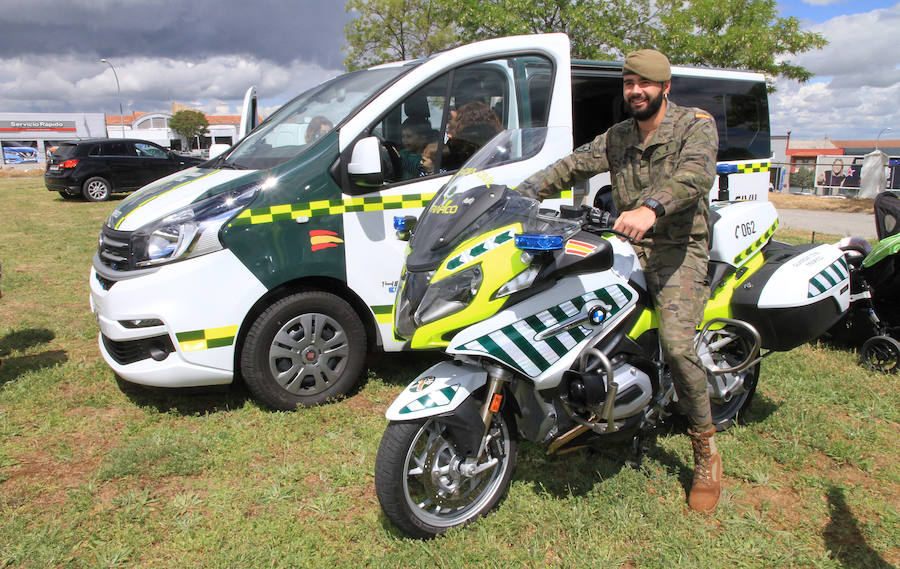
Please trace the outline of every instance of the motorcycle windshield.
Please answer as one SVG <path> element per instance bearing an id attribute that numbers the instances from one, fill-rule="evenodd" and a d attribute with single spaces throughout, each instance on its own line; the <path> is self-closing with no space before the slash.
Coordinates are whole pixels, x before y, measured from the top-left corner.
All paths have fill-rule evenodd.
<path id="1" fill-rule="evenodd" d="M 537 155 L 551 138 L 567 134 L 562 129 L 546 128 L 506 130 L 497 135 L 469 159 L 466 163 L 434 197 L 418 222 L 410 244 L 410 252 L 406 264 L 408 271 L 433 271 L 446 255 L 462 242 L 491 229 L 521 221 L 525 232 L 549 232 L 568 235 L 577 231 L 578 225 L 571 222 L 539 215 L 539 202 L 532 198 L 520 195 L 512 188 L 530 173 L 523 173 L 516 163 Z"/>

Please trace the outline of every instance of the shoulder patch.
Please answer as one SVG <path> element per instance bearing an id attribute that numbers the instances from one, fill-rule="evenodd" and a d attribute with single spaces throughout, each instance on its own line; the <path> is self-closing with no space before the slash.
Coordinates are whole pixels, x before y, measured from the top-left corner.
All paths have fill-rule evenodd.
<path id="1" fill-rule="evenodd" d="M 703 112 L 699 112 L 695 113 L 695 118 L 712 120 L 713 118 L 712 116 L 707 113 Z"/>

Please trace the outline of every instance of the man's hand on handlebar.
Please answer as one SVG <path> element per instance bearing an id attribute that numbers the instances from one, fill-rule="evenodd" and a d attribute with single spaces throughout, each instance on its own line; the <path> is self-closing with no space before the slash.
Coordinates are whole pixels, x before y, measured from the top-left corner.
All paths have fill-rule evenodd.
<path id="1" fill-rule="evenodd" d="M 657 218 L 655 212 L 647 206 L 640 206 L 638 208 L 620 213 L 613 227 L 614 230 L 628 236 L 633 242 L 639 242 L 655 223 Z M 626 239 L 618 237 L 624 241 Z"/>

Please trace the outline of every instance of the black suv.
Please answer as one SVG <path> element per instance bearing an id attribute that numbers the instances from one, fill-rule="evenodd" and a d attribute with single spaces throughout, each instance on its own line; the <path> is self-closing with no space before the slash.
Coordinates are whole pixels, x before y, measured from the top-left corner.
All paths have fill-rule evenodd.
<path id="1" fill-rule="evenodd" d="M 108 199 L 111 193 L 133 191 L 149 183 L 172 173 L 204 162 L 199 158 L 181 156 L 148 141 L 132 139 L 97 139 L 62 143 L 48 155 L 47 166 L 44 177 L 47 190 L 59 192 L 62 197 L 68 199 L 81 196 L 90 201 L 103 201 Z"/>

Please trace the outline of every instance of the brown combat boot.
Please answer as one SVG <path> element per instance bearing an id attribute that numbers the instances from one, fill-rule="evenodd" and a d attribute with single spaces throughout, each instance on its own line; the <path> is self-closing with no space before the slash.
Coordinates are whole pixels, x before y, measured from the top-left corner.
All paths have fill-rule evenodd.
<path id="1" fill-rule="evenodd" d="M 721 490 L 722 462 L 713 437 L 716 431 L 714 427 L 707 432 L 699 433 L 688 430 L 694 453 L 694 474 L 691 488 L 688 499 L 688 504 L 692 510 L 700 512 L 712 512 L 720 500 Z"/>

